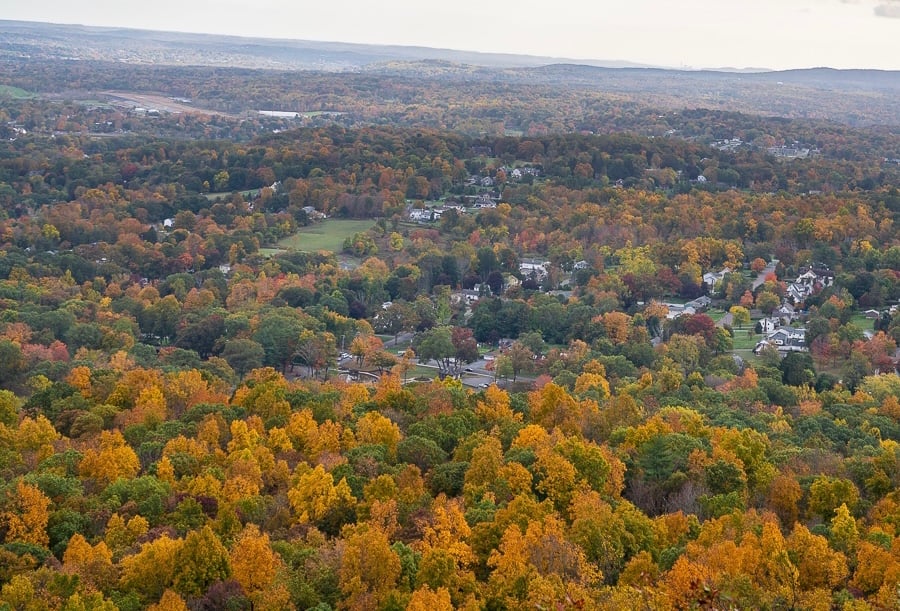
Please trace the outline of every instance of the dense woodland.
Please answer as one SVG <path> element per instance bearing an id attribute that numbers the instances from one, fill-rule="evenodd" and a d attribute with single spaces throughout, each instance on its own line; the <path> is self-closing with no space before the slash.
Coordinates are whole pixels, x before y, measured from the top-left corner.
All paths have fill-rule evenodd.
<path id="1" fill-rule="evenodd" d="M 655 109 L 613 96 L 474 82 L 484 101 L 463 90 L 396 78 L 386 90 L 368 75 L 286 74 L 265 72 L 130 67 L 71 62 L 33 71 L 11 63 L 0 68 L 7 90 L 0 99 L 0 547 L 0 610 L 250 609 L 888 609 L 900 607 L 900 380 L 896 372 L 900 291 L 900 141 L 890 130 L 708 110 Z M 738 350 L 756 323 L 789 300 L 789 282 L 810 269 L 827 269 L 831 282 L 794 303 L 809 351 Z M 135 112 L 81 96 L 84 92 L 126 88 L 187 97 L 228 115 Z M 372 222 L 335 250 L 303 251 L 284 246 L 298 232 L 348 218 Z M 250 108 L 297 108 L 346 114 L 293 120 L 244 114 Z M 492 354 L 490 385 L 463 384 L 464 367 Z M 798 141 L 817 151 L 806 159 L 776 159 L 767 148 Z M 707 295 L 711 309 L 670 319 L 669 306 Z M 445 207 L 439 221 L 412 223 L 411 210 Z M 533 259 L 547 262 L 543 278 L 521 271 Z M 710 142 L 733 137 L 749 145 L 722 151 Z M 451 208 L 480 196 L 488 207 Z M 702 276 L 728 268 L 712 287 Z M 878 314 L 864 329 L 862 311 Z"/>

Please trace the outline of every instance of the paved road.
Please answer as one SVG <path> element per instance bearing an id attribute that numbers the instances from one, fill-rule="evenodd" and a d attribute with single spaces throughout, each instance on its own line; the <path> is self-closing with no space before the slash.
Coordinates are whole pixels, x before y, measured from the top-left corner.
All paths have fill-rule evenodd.
<path id="1" fill-rule="evenodd" d="M 408 333 L 401 333 L 397 336 L 396 340 L 392 338 L 384 342 L 383 345 L 386 348 L 390 348 L 395 346 L 399 344 L 403 344 L 408 342 L 412 340 L 415 335 L 416 334 L 407 332 Z"/>
<path id="2" fill-rule="evenodd" d="M 777 260 L 773 260 L 762 270 L 752 284 L 752 288 L 754 291 L 760 286 L 765 283 L 767 277 L 775 272 L 775 269 L 778 262 Z"/>

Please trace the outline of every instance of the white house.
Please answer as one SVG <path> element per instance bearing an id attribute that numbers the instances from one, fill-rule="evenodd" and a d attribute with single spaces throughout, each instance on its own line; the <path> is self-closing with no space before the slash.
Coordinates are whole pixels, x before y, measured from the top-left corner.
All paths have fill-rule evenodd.
<path id="1" fill-rule="evenodd" d="M 805 341 L 806 330 L 793 328 L 788 326 L 783 326 L 767 334 L 765 339 L 759 342 L 754 349 L 754 353 L 758 354 L 767 345 L 774 346 L 780 353 L 791 352 L 803 352 L 808 351 Z"/>
<path id="2" fill-rule="evenodd" d="M 409 215 L 409 220 L 417 222 L 431 222 L 433 217 L 432 210 L 425 208 L 427 209 L 414 209 L 410 210 Z"/>
<path id="3" fill-rule="evenodd" d="M 528 278 L 533 278 L 538 281 L 542 280 L 547 276 L 549 263 L 548 261 L 526 260 L 521 262 L 520 263 L 519 270 L 523 277 Z"/>
<path id="4" fill-rule="evenodd" d="M 703 282 L 708 286 L 710 290 L 714 289 L 717 284 L 723 280 L 726 275 L 732 272 L 731 268 L 726 267 L 718 272 L 709 272 L 703 275 Z"/>
<path id="5" fill-rule="evenodd" d="M 761 333 L 768 334 L 773 332 L 781 326 L 779 318 L 764 318 L 759 320 L 759 324 L 761 329 Z"/>

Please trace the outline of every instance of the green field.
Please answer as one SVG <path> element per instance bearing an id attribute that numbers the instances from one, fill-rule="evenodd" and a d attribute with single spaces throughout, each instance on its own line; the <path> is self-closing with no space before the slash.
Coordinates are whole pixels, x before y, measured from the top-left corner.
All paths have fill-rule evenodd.
<path id="1" fill-rule="evenodd" d="M 281 248 L 304 251 L 314 251 L 323 250 L 337 252 L 342 250 L 344 240 L 356 233 L 365 231 L 371 228 L 374 224 L 371 220 L 350 220 L 328 219 L 322 222 L 303 228 L 295 234 L 279 241 L 277 245 Z"/>
<path id="2" fill-rule="evenodd" d="M 733 348 L 736 350 L 752 350 L 758 342 L 764 339 L 765 335 L 759 334 L 748 335 L 746 326 L 742 329 L 734 329 Z"/>
<path id="3" fill-rule="evenodd" d="M 220 198 L 224 200 L 230 198 L 233 192 L 227 191 L 226 192 L 208 193 L 204 195 L 209 201 L 214 201 Z M 247 190 L 239 191 L 244 198 L 251 197 L 256 197 L 261 189 L 251 189 Z"/>
<path id="4" fill-rule="evenodd" d="M 849 321 L 864 331 L 872 331 L 874 328 L 874 320 L 866 318 L 863 313 L 855 313 Z"/>
<path id="5" fill-rule="evenodd" d="M 29 99 L 35 97 L 32 93 L 20 88 L 6 85 L 0 85 L 0 96 L 5 97 L 10 97 L 14 99 Z"/>

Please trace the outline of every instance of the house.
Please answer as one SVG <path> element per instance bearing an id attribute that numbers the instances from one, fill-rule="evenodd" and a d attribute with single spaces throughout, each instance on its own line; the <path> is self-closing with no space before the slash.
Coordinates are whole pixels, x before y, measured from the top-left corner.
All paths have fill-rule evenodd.
<path id="1" fill-rule="evenodd" d="M 686 303 L 685 306 L 692 308 L 696 311 L 706 310 L 711 304 L 712 300 L 709 296 L 703 295 L 691 301 Z"/>
<path id="2" fill-rule="evenodd" d="M 585 260 L 580 260 L 576 262 L 575 262 L 573 266 L 573 270 L 577 271 L 581 270 L 585 270 L 589 268 L 589 263 Z"/>
<path id="3" fill-rule="evenodd" d="M 433 218 L 432 210 L 426 208 L 424 209 L 414 209 L 410 210 L 409 215 L 409 220 L 416 222 L 431 222 Z"/>
<path id="4" fill-rule="evenodd" d="M 667 320 L 672 320 L 681 316 L 688 315 L 692 315 L 696 314 L 696 310 L 694 307 L 687 304 L 683 304 L 667 303 L 668 312 L 666 316 Z"/>
<path id="5" fill-rule="evenodd" d="M 511 274 L 504 274 L 504 290 L 508 290 L 520 286 L 521 282 L 518 278 Z"/>
<path id="6" fill-rule="evenodd" d="M 532 277 L 538 281 L 542 280 L 547 276 L 549 264 L 549 261 L 531 260 L 523 260 L 520 264 L 519 269 L 522 276 L 527 278 Z"/>
<path id="7" fill-rule="evenodd" d="M 317 210 L 312 206 L 306 206 L 301 209 L 307 214 L 307 218 L 314 219 L 322 219 L 327 218 L 325 214 Z"/>
<path id="8" fill-rule="evenodd" d="M 518 168 L 514 168 L 510 173 L 510 176 L 513 180 L 517 181 L 521 180 L 521 179 L 523 175 L 522 171 Z"/>
<path id="9" fill-rule="evenodd" d="M 786 296 L 795 303 L 802 303 L 808 296 L 812 294 L 812 287 L 796 283 L 791 283 L 786 290 Z"/>
<path id="10" fill-rule="evenodd" d="M 804 352 L 808 350 L 805 341 L 806 330 L 787 326 L 783 326 L 767 334 L 765 339 L 759 342 L 754 349 L 754 354 L 759 354 L 762 349 L 766 346 L 774 346 L 780 353 L 791 352 Z"/>
<path id="11" fill-rule="evenodd" d="M 865 318 L 873 320 L 878 320 L 881 316 L 879 311 L 875 309 L 869 309 L 864 312 Z"/>
<path id="12" fill-rule="evenodd" d="M 451 302 L 456 303 L 463 303 L 467 306 L 470 306 L 481 298 L 480 290 L 470 289 L 465 289 L 451 294 Z"/>
<path id="13" fill-rule="evenodd" d="M 796 303 L 802 302 L 809 296 L 820 291 L 824 288 L 832 285 L 834 281 L 834 272 L 824 267 L 812 267 L 804 272 L 793 282 L 787 288 L 787 296 Z"/>
<path id="14" fill-rule="evenodd" d="M 764 334 L 768 334 L 773 332 L 781 326 L 781 322 L 778 318 L 771 317 L 767 318 L 759 319 L 760 332 Z"/>
<path id="15" fill-rule="evenodd" d="M 773 313 L 783 320 L 789 323 L 797 316 L 796 308 L 788 302 L 784 301 L 782 305 Z"/>
<path id="16" fill-rule="evenodd" d="M 476 209 L 496 208 L 497 204 L 490 196 L 489 194 L 484 193 L 475 197 L 475 199 L 472 207 Z"/>
<path id="17" fill-rule="evenodd" d="M 488 176 L 481 178 L 481 179 L 479 184 L 483 187 L 493 187 L 494 185 L 494 179 L 489 176 Z"/>
<path id="18" fill-rule="evenodd" d="M 732 272 L 731 268 L 726 267 L 718 272 L 709 272 L 703 275 L 703 283 L 708 286 L 709 290 L 713 290 L 717 284 L 723 280 L 726 275 Z"/>

